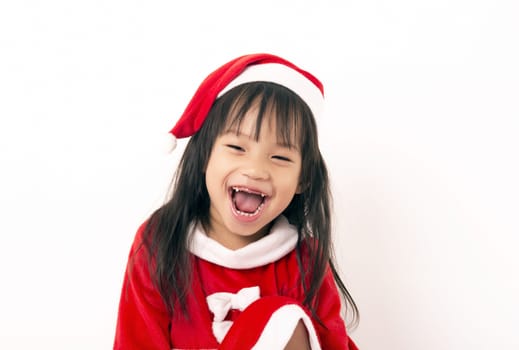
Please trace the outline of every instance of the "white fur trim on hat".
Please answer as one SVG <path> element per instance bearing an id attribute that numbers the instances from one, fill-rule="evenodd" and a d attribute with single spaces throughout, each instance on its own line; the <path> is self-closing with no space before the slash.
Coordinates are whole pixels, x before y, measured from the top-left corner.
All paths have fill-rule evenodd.
<path id="1" fill-rule="evenodd" d="M 318 118 L 322 113 L 324 102 L 324 98 L 319 88 L 306 77 L 295 70 L 283 64 L 275 63 L 267 63 L 263 64 L 252 65 L 248 67 L 237 77 L 233 80 L 219 93 L 219 97 L 231 89 L 244 83 L 261 81 L 272 82 L 284 86 L 297 94 L 310 108 L 315 118 Z"/>

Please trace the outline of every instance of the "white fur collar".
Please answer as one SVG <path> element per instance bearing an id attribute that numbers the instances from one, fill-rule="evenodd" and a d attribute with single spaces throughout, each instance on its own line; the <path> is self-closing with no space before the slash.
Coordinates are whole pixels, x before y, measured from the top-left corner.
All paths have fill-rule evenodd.
<path id="1" fill-rule="evenodd" d="M 284 216 L 280 216 L 274 223 L 269 234 L 264 237 L 237 250 L 232 250 L 225 247 L 213 239 L 209 238 L 204 231 L 201 225 L 195 225 L 190 234 L 191 236 L 190 252 L 196 256 L 202 259 L 227 268 L 238 269 L 247 269 L 265 265 L 275 261 L 283 257 L 295 248 L 297 242 L 298 236 L 296 228 L 290 224 Z"/>

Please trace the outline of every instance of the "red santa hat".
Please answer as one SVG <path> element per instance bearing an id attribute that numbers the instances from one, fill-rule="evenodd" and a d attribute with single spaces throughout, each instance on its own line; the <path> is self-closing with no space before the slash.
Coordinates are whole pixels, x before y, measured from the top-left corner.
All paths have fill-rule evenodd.
<path id="1" fill-rule="evenodd" d="M 230 61 L 209 74 L 201 84 L 188 104 L 183 114 L 169 133 L 174 137 L 169 138 L 172 143 L 170 149 L 174 149 L 176 145 L 176 139 L 192 136 L 201 128 L 214 101 L 232 88 L 245 83 L 258 81 L 271 82 L 284 86 L 298 95 L 310 108 L 315 118 L 318 118 L 321 113 L 324 100 L 324 92 L 322 83 L 313 75 L 281 57 L 264 53 L 258 53 L 241 56 Z"/>

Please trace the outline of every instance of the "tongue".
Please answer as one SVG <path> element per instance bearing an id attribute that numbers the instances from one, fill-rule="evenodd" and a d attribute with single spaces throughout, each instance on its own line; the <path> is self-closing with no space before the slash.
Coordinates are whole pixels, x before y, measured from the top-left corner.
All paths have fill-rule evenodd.
<path id="1" fill-rule="evenodd" d="M 234 202 L 237 209 L 243 212 L 252 213 L 256 211 L 262 201 L 262 196 L 254 194 L 241 191 L 234 194 Z"/>

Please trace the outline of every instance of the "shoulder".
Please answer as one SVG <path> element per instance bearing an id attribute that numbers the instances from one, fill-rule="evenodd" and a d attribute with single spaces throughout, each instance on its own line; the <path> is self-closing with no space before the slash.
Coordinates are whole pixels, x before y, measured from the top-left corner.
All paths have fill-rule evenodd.
<path id="1" fill-rule="evenodd" d="M 149 222 L 146 220 L 138 227 L 133 239 L 131 246 L 130 254 L 133 254 L 137 252 L 144 244 L 149 238 L 147 233 L 148 227 Z"/>
<path id="2" fill-rule="evenodd" d="M 129 273 L 133 272 L 135 266 L 141 267 L 148 266 L 150 262 L 149 243 L 150 242 L 149 223 L 148 221 L 144 221 L 137 229 L 132 243 L 130 249 L 128 256 L 128 271 Z"/>

